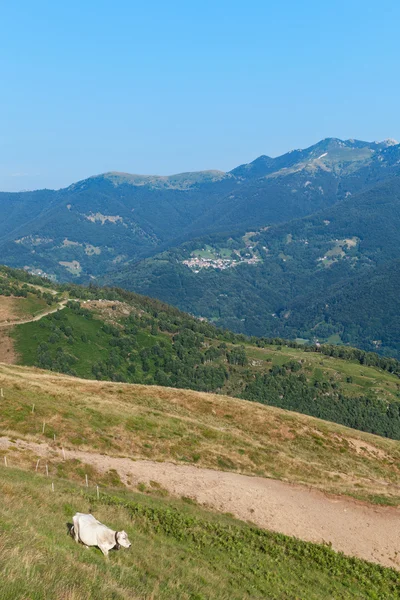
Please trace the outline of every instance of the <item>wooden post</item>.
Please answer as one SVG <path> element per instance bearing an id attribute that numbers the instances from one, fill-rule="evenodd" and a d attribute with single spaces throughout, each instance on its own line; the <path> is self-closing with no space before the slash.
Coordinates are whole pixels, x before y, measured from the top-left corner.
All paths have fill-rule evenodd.
<path id="1" fill-rule="evenodd" d="M 99 499 L 99 487 L 97 484 L 96 488 L 97 496 L 98 501 Z"/>
<path id="2" fill-rule="evenodd" d="M 89 475 L 85 474 L 86 487 L 88 487 L 88 476 Z"/>
<path id="3" fill-rule="evenodd" d="M 46 462 L 46 474 L 48 478 L 49 473 L 48 469 L 48 465 Z"/>
<path id="4" fill-rule="evenodd" d="M 55 490 L 54 488 L 54 484 L 52 481 L 51 488 L 52 488 L 52 492 L 56 491 Z"/>
<path id="5" fill-rule="evenodd" d="M 7 462 L 7 458 L 8 457 L 4 456 L 4 461 L 6 468 L 8 466 Z"/>
<path id="6" fill-rule="evenodd" d="M 63 447 L 62 450 L 64 461 L 66 458 L 65 451 Z"/>
<path id="7" fill-rule="evenodd" d="M 38 471 L 38 467 L 40 462 L 40 459 L 38 459 L 36 465 L 35 471 L 37 472 Z"/>
<path id="8" fill-rule="evenodd" d="M 56 441 L 56 434 L 53 434 L 54 441 Z"/>
<path id="9" fill-rule="evenodd" d="M 35 405 L 34 403 L 32 406 L 32 412 L 31 410 L 32 414 L 34 413 Z"/>
<path id="10" fill-rule="evenodd" d="M 42 434 L 44 434 L 45 430 L 45 424 L 46 424 L 44 420 L 42 430 Z"/>
<path id="11" fill-rule="evenodd" d="M 3 392 L 3 388 L 1 388 L 0 391 L 0 397 L 3 398 L 4 396 Z"/>

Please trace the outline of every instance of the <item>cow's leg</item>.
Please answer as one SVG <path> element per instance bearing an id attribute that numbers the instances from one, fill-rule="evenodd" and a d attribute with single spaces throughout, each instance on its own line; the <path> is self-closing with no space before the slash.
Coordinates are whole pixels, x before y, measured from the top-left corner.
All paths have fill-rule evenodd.
<path id="1" fill-rule="evenodd" d="M 104 556 L 108 557 L 109 549 L 106 547 L 102 545 L 99 545 L 99 547 L 102 552 Z"/>
<path id="2" fill-rule="evenodd" d="M 79 535 L 78 530 L 79 532 L 78 524 L 74 522 L 73 529 L 72 527 L 74 539 L 76 543 L 79 543 Z"/>

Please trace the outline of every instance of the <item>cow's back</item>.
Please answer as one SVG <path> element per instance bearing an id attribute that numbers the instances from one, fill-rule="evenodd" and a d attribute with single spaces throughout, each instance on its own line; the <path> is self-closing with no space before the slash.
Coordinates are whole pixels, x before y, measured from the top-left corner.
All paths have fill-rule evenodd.
<path id="1" fill-rule="evenodd" d="M 90 525 L 97 524 L 101 525 L 101 523 L 91 514 L 79 513 L 78 511 L 74 517 L 74 523 L 76 518 L 78 522 L 78 523 L 84 525 Z"/>
<path id="2" fill-rule="evenodd" d="M 81 542 L 89 546 L 98 545 L 98 539 L 99 533 L 105 526 L 100 523 L 93 515 L 81 513 L 77 513 L 73 518 L 74 530 L 78 537 Z"/>

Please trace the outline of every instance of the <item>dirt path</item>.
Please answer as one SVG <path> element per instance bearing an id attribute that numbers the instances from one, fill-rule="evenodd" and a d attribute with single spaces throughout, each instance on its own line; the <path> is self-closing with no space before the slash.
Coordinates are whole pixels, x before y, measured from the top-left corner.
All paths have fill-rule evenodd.
<path id="1" fill-rule="evenodd" d="M 26 319 L 16 320 L 12 320 L 4 322 L 0 322 L 0 328 L 10 327 L 15 325 L 24 324 L 41 320 L 43 318 L 51 314 L 55 313 L 59 310 L 62 310 L 66 305 L 69 299 L 65 299 L 58 303 L 56 308 L 54 308 L 30 318 Z"/>
<path id="2" fill-rule="evenodd" d="M 370 505 L 342 497 L 328 496 L 316 490 L 275 480 L 207 469 L 190 466 L 114 457 L 82 451 L 65 449 L 66 459 L 76 458 L 95 467 L 101 474 L 115 468 L 125 485 L 134 488 L 141 482 L 148 484 L 154 480 L 175 496 L 195 499 L 198 503 L 218 511 L 231 513 L 241 520 L 250 521 L 260 527 L 317 543 L 331 543 L 335 550 L 400 570 L 400 509 Z M 0 449 L 16 448 L 30 450 L 40 457 L 59 460 L 62 456 L 61 450 L 46 444 L 38 444 L 21 440 L 13 442 L 4 437 L 0 439 Z"/>

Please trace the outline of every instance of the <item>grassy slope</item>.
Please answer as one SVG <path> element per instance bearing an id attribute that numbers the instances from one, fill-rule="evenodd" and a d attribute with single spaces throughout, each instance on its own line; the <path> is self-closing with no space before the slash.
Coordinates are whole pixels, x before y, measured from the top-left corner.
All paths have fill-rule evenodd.
<path id="1" fill-rule="evenodd" d="M 101 452 L 111 455 L 149 458 L 156 460 L 197 464 L 201 466 L 259 475 L 308 484 L 329 492 L 349 495 L 375 502 L 396 505 L 400 503 L 400 443 L 295 413 L 223 396 L 159 387 L 88 381 L 27 368 L 1 365 L 0 370 L 0 385 L 6 393 L 2 401 L 2 429 L 11 436 Z M 12 463 L 34 467 L 36 456 L 25 457 L 16 452 Z M 50 466 L 52 473 L 58 468 L 55 460 Z M 72 477 L 79 465 L 71 465 Z M 43 420 L 46 424 L 44 436 L 42 432 Z"/>
<path id="2" fill-rule="evenodd" d="M 17 313 L 18 317 L 22 319 L 37 315 L 51 308 L 42 298 L 38 298 L 32 294 L 28 294 L 27 298 L 19 299 L 17 306 Z"/>
<path id="3" fill-rule="evenodd" d="M 397 376 L 376 367 L 361 365 L 357 362 L 335 358 L 316 353 L 306 353 L 301 349 L 284 346 L 280 349 L 276 345 L 262 348 L 246 345 L 246 350 L 250 359 L 266 361 L 273 365 L 282 365 L 291 360 L 303 360 L 303 371 L 311 381 L 328 381 L 333 378 L 347 395 L 356 397 L 372 391 L 380 397 L 389 401 L 398 400 L 398 395 L 400 384 Z M 349 377 L 353 378 L 351 382 L 346 381 Z"/>
<path id="4" fill-rule="evenodd" d="M 331 549 L 260 530 L 223 515 L 215 515 L 187 502 L 168 498 L 157 487 L 148 495 L 107 488 L 98 502 L 93 491 L 82 486 L 85 471 L 103 487 L 119 485 L 116 473 L 100 480 L 83 463 L 68 461 L 61 463 L 55 458 L 49 461 L 50 479 L 34 473 L 36 454 L 16 450 L 8 453 L 9 463 L 26 470 L 0 467 L 0 567 L 2 574 L 1 600 L 56 598 L 66 600 L 85 598 L 200 600 L 249 599 L 316 600 L 320 598 L 388 600 L 399 597 L 399 573 L 335 553 Z M 400 444 L 297 414 L 223 396 L 158 387 L 87 381 L 25 367 L 0 365 L 0 386 L 5 391 L 1 406 L 2 434 L 63 447 L 74 447 L 121 456 L 125 455 L 180 462 L 191 462 L 215 468 L 268 475 L 381 502 L 398 503 Z M 131 550 L 112 554 L 107 562 L 97 549 L 85 550 L 66 535 L 66 525 L 76 511 L 90 511 L 116 529 L 126 528 L 133 544 Z M 51 492 L 50 481 L 55 482 L 55 492 Z"/>
<path id="5" fill-rule="evenodd" d="M 310 382 L 336 382 L 347 396 L 359 396 L 371 392 L 390 402 L 398 399 L 400 385 L 398 377 L 374 367 L 369 367 L 352 361 L 337 359 L 313 353 L 305 353 L 300 349 L 272 346 L 260 349 L 246 343 L 246 351 L 249 359 L 255 363 L 250 365 L 253 372 L 266 372 L 274 365 L 282 365 L 291 360 L 302 361 L 302 371 Z M 69 344 L 66 337 L 62 337 L 51 349 L 54 353 L 59 346 L 80 360 L 72 367 L 80 377 L 92 378 L 92 364 L 107 359 L 110 349 L 110 336 L 102 331 L 99 319 L 110 320 L 110 310 L 106 315 L 100 310 L 98 302 L 95 310 L 96 320 L 90 321 L 68 309 L 64 310 L 62 314 L 67 315 L 74 333 L 73 344 Z M 49 329 L 42 329 L 40 322 L 34 322 L 15 327 L 13 335 L 21 364 L 33 365 L 36 361 L 38 344 L 47 341 L 50 333 Z M 44 300 L 29 293 L 28 298 L 20 298 L 14 299 L 18 306 L 19 317 L 28 316 L 47 306 Z M 157 336 L 150 335 L 149 329 L 142 328 L 137 337 L 138 349 L 150 346 L 162 340 L 169 342 L 169 337 L 163 333 Z M 236 367 L 221 392 L 236 395 L 242 383 L 242 368 Z M 23 285 L 9 274 L 1 273 L 2 281 L 8 279 L 11 285 Z M 131 303 L 141 312 L 146 312 L 146 306 L 140 307 L 141 300 L 138 296 L 135 302 Z M 146 382 L 146 376 L 138 365 L 136 376 L 143 374 L 142 382 Z M 43 291 L 51 291 L 51 288 L 41 288 L 37 284 L 29 283 L 32 288 L 39 288 Z M 118 313 L 112 318 L 122 323 L 124 318 Z M 154 374 L 154 365 L 150 364 L 149 376 Z M 81 334 L 87 335 L 88 341 L 82 342 Z"/>
<path id="6" fill-rule="evenodd" d="M 87 320 L 80 317 L 68 309 L 64 309 L 70 323 L 79 334 L 76 338 L 73 349 L 68 343 L 66 339 L 62 339 L 54 345 L 54 352 L 57 347 L 63 347 L 66 351 L 71 352 L 80 360 L 76 366 L 76 370 L 80 376 L 89 378 L 93 377 L 91 369 L 92 364 L 100 360 L 104 360 L 107 355 L 109 336 L 101 331 L 103 323 L 98 320 Z M 42 328 L 39 321 L 36 321 L 15 327 L 13 335 L 16 349 L 20 357 L 21 364 L 34 365 L 36 360 L 37 352 L 37 347 L 43 342 L 47 342 L 49 335 L 49 330 Z M 83 342 L 81 337 L 84 333 L 87 335 L 89 342 Z"/>
<path id="7" fill-rule="evenodd" d="M 274 365 L 282 365 L 292 360 L 302 361 L 302 371 L 310 382 L 335 381 L 346 395 L 355 397 L 372 392 L 390 402 L 398 399 L 400 383 L 397 376 L 377 368 L 363 365 L 356 362 L 334 358 L 311 352 L 306 353 L 301 349 L 272 345 L 265 348 L 258 348 L 249 344 L 245 344 L 251 370 L 256 373 L 265 373 Z M 92 320 L 88 320 L 67 308 L 63 312 L 74 332 L 73 344 L 68 343 L 66 336 L 49 348 L 54 355 L 56 348 L 60 347 L 80 360 L 72 366 L 80 377 L 93 378 L 92 365 L 97 362 L 106 359 L 109 353 L 111 336 L 102 330 L 102 315 L 93 311 L 98 318 Z M 51 331 L 48 327 L 43 328 L 44 323 L 49 323 L 47 318 L 42 324 L 38 321 L 15 327 L 13 335 L 20 364 L 35 365 L 38 345 L 42 342 L 47 342 Z M 244 371 L 248 370 L 248 366 L 243 368 L 236 366 L 221 391 L 227 394 L 235 395 L 240 391 Z M 169 338 L 166 334 L 150 335 L 149 329 L 143 329 L 136 337 L 139 348 L 148 347 L 162 340 L 169 342 Z M 88 341 L 82 342 L 81 335 L 87 335 Z M 154 374 L 153 364 L 148 374 Z M 142 372 L 139 366 L 135 377 Z M 215 360 L 214 364 L 220 364 L 222 360 Z M 220 343 L 210 339 L 209 343 Z M 124 322 L 120 317 L 116 322 Z"/>
<path id="8" fill-rule="evenodd" d="M 269 360 L 274 365 L 281 365 L 286 363 L 290 360 L 303 360 L 303 370 L 311 381 L 327 381 L 333 378 L 341 385 L 341 389 L 348 395 L 357 396 L 373 391 L 390 401 L 398 399 L 399 381 L 397 376 L 374 367 L 365 366 L 353 361 L 349 361 L 326 356 L 316 353 L 304 353 L 301 349 L 291 348 L 284 346 L 279 351 L 275 345 L 265 348 L 258 348 L 246 346 L 249 358 L 252 358 L 265 361 Z M 352 383 L 347 382 L 348 377 L 352 377 Z"/>
<path id="9" fill-rule="evenodd" d="M 100 361 L 105 361 L 109 355 L 111 335 L 101 330 L 105 322 L 99 319 L 88 320 L 74 313 L 71 309 L 65 308 L 62 313 L 68 318 L 68 323 L 73 330 L 74 334 L 73 344 L 69 344 L 66 337 L 61 338 L 50 348 L 54 356 L 58 347 L 62 347 L 65 352 L 73 354 L 80 361 L 72 367 L 80 377 L 93 378 L 92 365 Z M 50 330 L 42 326 L 40 321 L 36 321 L 14 327 L 13 336 L 15 343 L 15 347 L 20 357 L 19 363 L 30 366 L 35 365 L 37 358 L 37 349 L 40 344 L 48 341 Z M 145 331 L 140 331 L 135 337 L 140 348 L 145 348 L 155 344 L 162 339 L 169 341 L 168 336 L 162 335 L 152 336 Z M 50 321 L 46 318 L 42 321 L 46 324 Z M 154 368 L 148 372 L 153 375 Z M 86 336 L 85 341 L 82 341 L 82 336 Z"/>
<path id="10" fill-rule="evenodd" d="M 47 281 L 32 277 L 22 271 L 14 271 L 0 265 L 0 324 L 10 321 L 27 319 L 36 316 L 49 310 L 56 305 L 62 296 L 53 289 Z M 44 293 L 45 297 L 41 297 Z"/>
<path id="11" fill-rule="evenodd" d="M 0 323 L 6 322 L 8 320 L 14 320 L 30 318 L 44 312 L 50 308 L 46 301 L 32 294 L 28 294 L 27 298 L 13 298 L 4 296 L 0 296 L 0 312 L 1 316 Z"/>
<path id="12" fill-rule="evenodd" d="M 117 491 L 111 495 L 103 495 L 98 502 L 94 496 L 87 496 L 75 485 L 58 479 L 53 493 L 47 478 L 0 466 L 0 486 L 2 501 L 0 505 L 1 545 L 0 562 L 2 573 L 1 600 L 53 598 L 67 600 L 107 598 L 118 599 L 147 599 L 196 600 L 217 599 L 236 600 L 255 599 L 316 600 L 322 598 L 388 600 L 398 597 L 400 577 L 397 572 L 355 559 L 346 558 L 323 546 L 318 546 L 256 529 L 226 516 L 217 516 L 183 502 L 152 498 Z M 66 524 L 75 512 L 90 510 L 102 521 L 117 529 L 126 528 L 132 542 L 132 549 L 110 554 L 109 560 L 105 560 L 98 549 L 86 550 L 66 535 Z"/>

